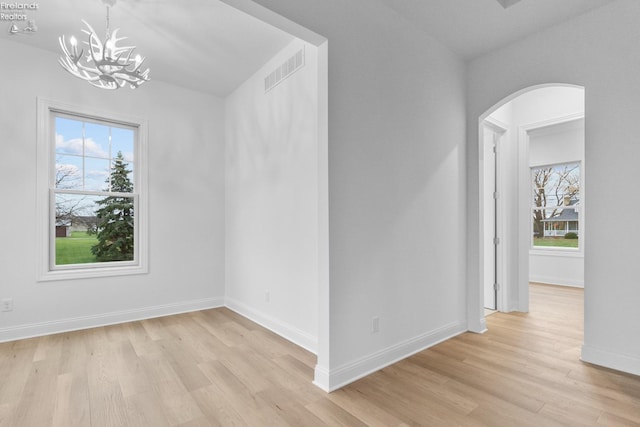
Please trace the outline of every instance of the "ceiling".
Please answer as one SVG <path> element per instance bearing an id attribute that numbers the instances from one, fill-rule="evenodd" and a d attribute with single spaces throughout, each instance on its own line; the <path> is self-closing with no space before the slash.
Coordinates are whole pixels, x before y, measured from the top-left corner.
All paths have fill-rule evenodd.
<path id="1" fill-rule="evenodd" d="M 237 10 L 218 0 L 118 0 L 110 14 L 111 29 L 121 28 L 120 35 L 128 37 L 128 42 L 138 47 L 136 51 L 147 58 L 146 63 L 151 69 L 150 78 L 219 96 L 226 96 L 293 40 L 292 36 Z M 615 0 L 378 0 L 405 18 L 408 22 L 434 37 L 467 60 L 483 54 Z M 29 17 L 36 20 L 38 31 L 32 34 L 9 35 L 9 22 L 1 20 L 0 37 L 59 53 L 58 37 L 75 35 L 81 41 L 83 36 L 81 19 L 87 20 L 101 36 L 105 28 L 106 9 L 101 0 L 58 0 L 38 2 L 39 9 L 29 13 Z"/>
<path id="2" fill-rule="evenodd" d="M 119 36 L 128 37 L 118 45 L 137 45 L 136 52 L 147 58 L 145 63 L 150 69 L 151 81 L 158 80 L 223 97 L 231 92 L 246 80 L 271 58 L 292 41 L 293 37 L 217 0 L 117 0 L 116 5 L 110 8 L 110 29 L 120 28 Z M 101 0 L 58 0 L 39 2 L 39 10 L 27 13 L 29 18 L 35 19 L 38 29 L 36 33 L 9 35 L 10 22 L 0 21 L 0 38 L 9 39 L 61 54 L 58 37 L 64 34 L 67 39 L 73 35 L 81 42 L 87 37 L 82 31 L 85 27 L 81 20 L 86 20 L 95 30 L 102 39 L 106 28 L 106 8 Z"/>
<path id="3" fill-rule="evenodd" d="M 585 13 L 592 9 L 611 3 L 616 0 L 446 0 L 380 0 L 410 22 L 432 36 L 467 60 L 481 55 L 514 42 L 534 33 Z"/>

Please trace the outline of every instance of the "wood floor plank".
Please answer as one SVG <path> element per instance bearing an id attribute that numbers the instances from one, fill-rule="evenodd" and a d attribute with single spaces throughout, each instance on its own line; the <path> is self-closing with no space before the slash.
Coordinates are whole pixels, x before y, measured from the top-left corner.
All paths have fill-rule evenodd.
<path id="1" fill-rule="evenodd" d="M 128 419 L 131 426 L 146 426 L 169 427 L 169 422 L 165 416 L 163 411 L 157 409 L 164 406 L 158 395 L 153 390 L 136 394 L 125 397 L 125 402 Z"/>
<path id="2" fill-rule="evenodd" d="M 62 340 L 60 355 L 59 373 L 62 374 L 76 372 L 86 372 L 86 367 L 90 357 L 90 351 L 88 347 L 89 337 L 91 331 L 83 330 L 85 331 L 76 331 L 65 334 L 61 334 Z"/>
<path id="3" fill-rule="evenodd" d="M 15 404 L 0 404 L 0 427 L 7 427 L 11 425 L 11 420 L 13 416 Z"/>
<path id="4" fill-rule="evenodd" d="M 136 353 L 131 341 L 128 340 L 114 343 L 115 369 L 122 393 L 125 398 L 129 396 L 147 392 L 153 389 L 142 360 Z"/>
<path id="5" fill-rule="evenodd" d="M 91 424 L 91 406 L 88 373 L 86 369 L 84 370 L 75 370 L 72 374 L 72 380 L 69 401 L 70 403 L 68 417 L 68 426 L 86 426 Z"/>
<path id="6" fill-rule="evenodd" d="M 191 391 L 210 385 L 210 381 L 203 372 L 199 369 L 198 364 L 200 359 L 196 357 L 185 348 L 183 340 L 171 340 L 163 343 L 163 357 L 168 360 L 173 370 L 186 390 Z"/>
<path id="7" fill-rule="evenodd" d="M 380 402 L 374 401 L 354 387 L 347 387 L 330 394 L 331 401 L 364 422 L 369 426 L 374 427 L 384 427 L 393 426 L 402 427 L 409 426 L 404 421 L 380 405 Z"/>
<path id="8" fill-rule="evenodd" d="M 0 365 L 0 371 L 3 381 L 0 381 L 0 404 L 14 403 L 19 400 L 32 369 L 33 357 L 37 348 L 37 339 L 30 339 L 26 340 L 18 341 L 0 344 L 0 351 L 3 361 Z"/>
<path id="9" fill-rule="evenodd" d="M 0 344 L 0 427 L 93 426 L 296 426 L 521 426 L 640 426 L 640 378 L 579 361 L 583 330 L 583 293 L 581 289 L 532 284 L 530 288 L 531 313 L 495 313 L 487 318 L 488 332 L 480 334 L 465 333 L 412 356 L 328 395 L 312 384 L 316 356 L 226 308 L 209 310 Z"/>
<path id="10" fill-rule="evenodd" d="M 271 406 L 248 388 L 241 380 L 220 361 L 215 361 L 206 363 L 201 366 L 204 372 L 210 377 L 213 385 L 219 389 L 222 394 L 226 396 L 228 402 L 240 416 L 246 425 L 288 425 L 285 421 L 278 416 L 277 408 Z"/>
<path id="11" fill-rule="evenodd" d="M 325 425 L 329 426 L 360 427 L 358 426 L 366 427 L 366 424 L 348 412 L 329 400 L 325 400 L 323 399 L 307 405 L 306 408 L 322 421 Z"/>
<path id="12" fill-rule="evenodd" d="M 597 421 L 597 425 L 600 426 L 635 427 L 637 427 L 640 423 L 635 422 L 628 419 L 623 416 L 615 414 L 608 412 L 603 412 Z"/>
<path id="13" fill-rule="evenodd" d="M 159 397 L 160 405 L 156 406 L 162 408 L 164 414 L 170 425 L 179 425 L 203 417 L 204 415 L 197 403 L 189 392 L 180 390 L 183 388 L 176 389 L 175 384 L 169 383 L 155 383 L 155 392 Z"/>
<path id="14" fill-rule="evenodd" d="M 467 383 L 480 390 L 523 408 L 532 412 L 537 412 L 544 405 L 543 396 L 538 395 L 525 388 L 526 384 L 521 381 L 517 378 L 506 377 L 498 378 L 492 373 L 484 369 L 477 369 L 460 361 L 453 361 L 445 354 L 439 353 L 437 347 L 434 347 L 432 351 L 423 352 L 416 355 L 411 358 L 414 363 L 447 376 L 460 382 Z M 494 385 L 499 382 L 500 388 Z"/>
<path id="15" fill-rule="evenodd" d="M 307 408 L 308 405 L 324 398 L 317 395 L 315 399 L 308 394 L 305 396 L 298 390 L 291 390 L 275 387 L 270 389 L 266 389 L 258 393 L 259 398 L 267 405 L 277 410 L 278 417 L 282 419 L 287 425 L 293 426 L 318 427 L 325 426 L 325 423 Z"/>
<path id="16" fill-rule="evenodd" d="M 211 385 L 198 389 L 191 393 L 192 396 L 200 408 L 204 415 L 203 419 L 213 426 L 247 426 L 239 412 L 236 409 L 228 400 L 227 396 L 215 385 Z"/>
<path id="17" fill-rule="evenodd" d="M 71 400 L 71 391 L 73 380 L 73 374 L 69 373 L 58 375 L 55 394 L 56 395 L 55 406 L 51 425 L 57 427 L 63 427 L 71 425 L 70 417 L 71 413 L 71 406 L 74 404 Z"/>
<path id="18" fill-rule="evenodd" d="M 601 417 L 602 411 L 598 409 L 586 405 L 573 402 L 569 404 L 565 403 L 547 402 L 539 413 L 546 415 L 550 418 L 560 422 L 566 425 L 576 424 L 581 425 L 593 425 L 597 424 L 599 418 Z"/>
<path id="19" fill-rule="evenodd" d="M 51 425 L 55 406 L 55 397 L 57 387 L 58 367 L 56 361 L 41 360 L 33 362 L 31 371 L 25 386 L 20 400 L 15 408 L 10 425 L 25 426 Z M 37 407 L 37 411 L 32 409 Z"/>

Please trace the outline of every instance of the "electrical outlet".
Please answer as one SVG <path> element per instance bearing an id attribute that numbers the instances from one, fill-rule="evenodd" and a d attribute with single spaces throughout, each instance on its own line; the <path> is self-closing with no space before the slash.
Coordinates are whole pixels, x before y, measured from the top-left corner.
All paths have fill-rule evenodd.
<path id="1" fill-rule="evenodd" d="M 373 317 L 372 320 L 372 333 L 378 333 L 380 330 L 380 321 L 379 317 Z"/>
<path id="2" fill-rule="evenodd" d="M 2 300 L 1 305 L 1 311 L 4 312 L 9 312 L 13 310 L 13 299 L 11 298 L 6 298 Z"/>
<path id="3" fill-rule="evenodd" d="M 265 302 L 270 302 L 270 291 L 268 290 L 266 290 L 264 294 Z"/>

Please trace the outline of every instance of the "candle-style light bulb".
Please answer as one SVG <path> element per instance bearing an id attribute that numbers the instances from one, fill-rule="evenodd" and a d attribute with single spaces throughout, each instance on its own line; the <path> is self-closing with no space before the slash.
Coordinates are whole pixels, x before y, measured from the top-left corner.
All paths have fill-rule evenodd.
<path id="1" fill-rule="evenodd" d="M 72 47 L 72 52 L 75 58 L 78 58 L 77 45 L 77 41 L 75 37 L 71 35 L 70 39 L 70 43 Z"/>

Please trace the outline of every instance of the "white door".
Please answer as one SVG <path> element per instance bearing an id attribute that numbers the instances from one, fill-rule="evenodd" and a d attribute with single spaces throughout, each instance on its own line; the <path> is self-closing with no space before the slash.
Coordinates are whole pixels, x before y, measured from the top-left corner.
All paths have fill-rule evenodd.
<path id="1" fill-rule="evenodd" d="M 497 189 L 497 147 L 499 136 L 497 132 L 485 124 L 483 128 L 483 197 L 484 214 L 483 216 L 484 240 L 483 244 L 484 246 L 484 307 L 493 310 L 497 310 L 497 273 L 498 269 L 497 260 L 497 246 L 499 243 L 499 237 L 497 234 L 497 204 L 499 195 Z"/>

